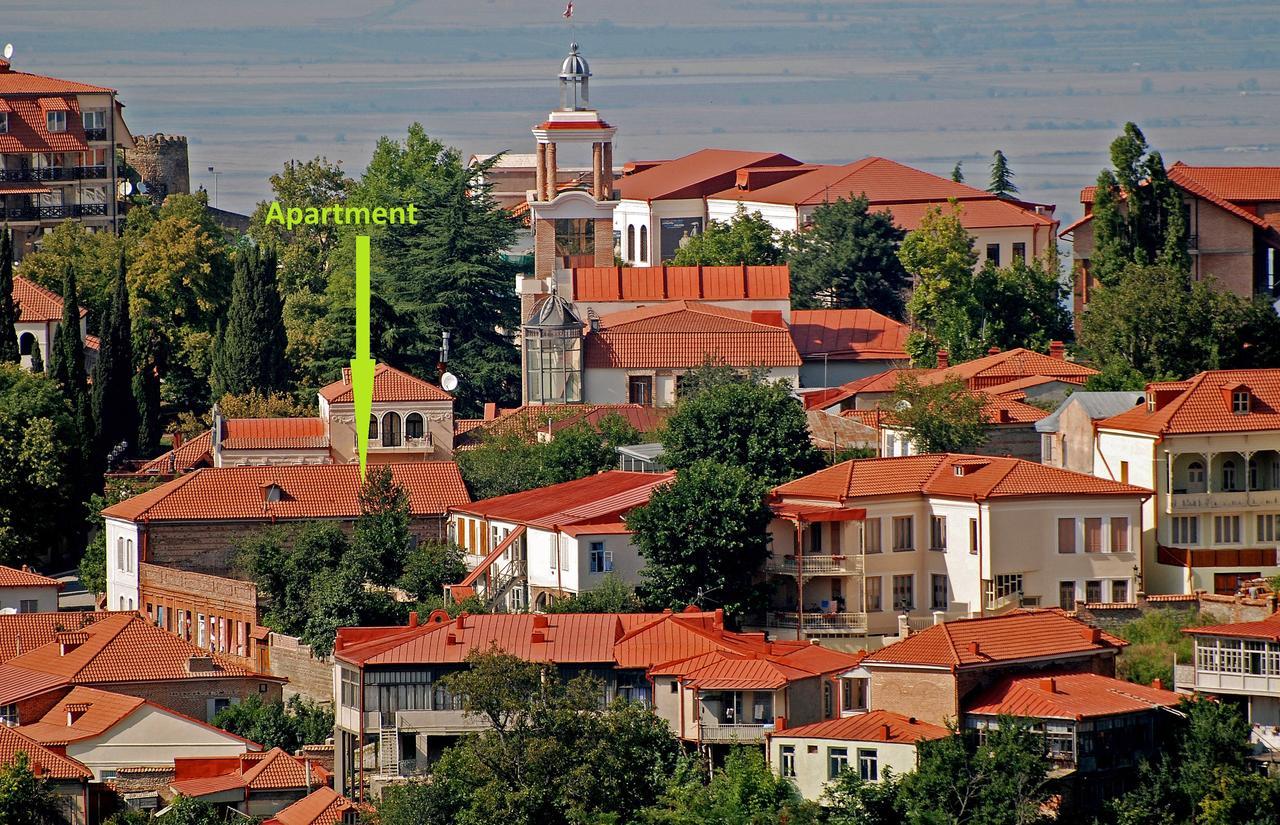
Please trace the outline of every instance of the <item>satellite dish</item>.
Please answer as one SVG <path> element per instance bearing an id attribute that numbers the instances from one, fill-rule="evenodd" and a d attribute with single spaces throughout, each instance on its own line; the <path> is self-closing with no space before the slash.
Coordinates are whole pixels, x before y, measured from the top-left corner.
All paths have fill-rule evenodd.
<path id="1" fill-rule="evenodd" d="M 14 52 L 14 48 L 12 43 L 6 43 L 3 49 L 3 55 L 6 60 L 10 59 Z"/>
<path id="2" fill-rule="evenodd" d="M 120 183 L 118 188 L 122 196 L 128 196 L 132 194 L 133 190 L 133 184 L 126 180 Z"/>
<path id="3" fill-rule="evenodd" d="M 454 391 L 457 387 L 459 383 L 458 377 L 450 372 L 445 372 L 441 377 L 441 385 L 444 390 L 448 392 Z"/>

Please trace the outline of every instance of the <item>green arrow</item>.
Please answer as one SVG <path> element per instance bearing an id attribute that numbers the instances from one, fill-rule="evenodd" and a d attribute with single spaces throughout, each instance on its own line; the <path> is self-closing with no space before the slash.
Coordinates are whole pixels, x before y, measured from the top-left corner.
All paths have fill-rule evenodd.
<path id="1" fill-rule="evenodd" d="M 351 362 L 351 380 L 355 412 L 355 428 L 361 477 L 365 478 L 368 446 L 368 423 L 371 416 L 375 363 L 370 354 L 370 312 L 371 296 L 370 273 L 370 236 L 356 236 L 356 286 L 355 325 L 356 353 Z"/>

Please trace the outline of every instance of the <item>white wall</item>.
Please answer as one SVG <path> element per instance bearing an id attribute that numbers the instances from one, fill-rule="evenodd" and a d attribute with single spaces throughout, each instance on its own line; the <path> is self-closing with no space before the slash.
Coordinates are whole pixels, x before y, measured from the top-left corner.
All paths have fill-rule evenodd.
<path id="1" fill-rule="evenodd" d="M 175 757 L 235 756 L 250 749 L 244 741 L 227 733 L 196 722 L 150 704 L 144 704 L 124 720 L 97 737 L 67 744 L 67 755 L 79 761 L 93 771 L 95 779 L 102 780 L 104 771 L 114 771 L 127 767 L 170 764 Z"/>
<path id="2" fill-rule="evenodd" d="M 622 256 L 627 264 L 634 266 L 661 265 L 660 252 L 661 218 L 698 217 L 706 218 L 706 204 L 701 198 L 660 200 L 650 202 L 627 199 L 620 200 L 613 213 L 614 230 L 621 233 Z M 636 254 L 634 259 L 627 259 L 627 229 L 628 225 L 635 226 Z M 648 253 L 645 260 L 640 260 L 640 227 L 647 227 Z"/>
<path id="3" fill-rule="evenodd" d="M 36 610 L 27 612 L 54 612 L 58 610 L 58 588 L 54 586 L 33 586 L 31 587 L 6 587 L 0 588 L 0 611 L 11 610 L 16 612 L 21 611 L 22 601 L 36 601 Z"/>
<path id="4" fill-rule="evenodd" d="M 675 377 L 687 371 L 683 368 L 649 369 L 585 368 L 583 372 L 583 402 L 593 404 L 617 404 L 629 402 L 629 387 L 628 378 L 633 375 L 653 377 L 654 406 L 662 407 L 671 406 L 677 402 Z M 766 379 L 773 382 L 786 381 L 793 387 L 799 386 L 799 367 L 775 367 L 768 370 Z"/>
<path id="5" fill-rule="evenodd" d="M 575 552 L 577 556 L 577 574 L 574 581 L 574 592 L 584 592 L 598 588 L 608 573 L 592 573 L 590 566 L 591 546 L 593 542 L 603 543 L 606 551 L 612 553 L 613 575 L 633 588 L 641 583 L 640 572 L 645 563 L 632 541 L 632 534 L 599 534 L 595 535 L 583 533 L 576 537 L 562 536 L 563 547 L 566 552 Z"/>
<path id="6" fill-rule="evenodd" d="M 781 775 L 781 754 L 784 746 L 794 747 L 795 776 L 792 780 L 803 797 L 814 802 L 819 800 L 828 781 L 828 749 L 844 747 L 847 751 L 850 769 L 858 771 L 858 749 L 876 751 L 878 772 L 877 781 L 881 781 L 887 767 L 896 777 L 914 771 L 917 765 L 916 748 L 913 744 L 791 737 L 779 732 L 771 738 L 768 755 L 771 767 L 775 774 Z M 809 753 L 810 747 L 816 748 L 814 753 Z"/>
<path id="7" fill-rule="evenodd" d="M 757 213 L 780 232 L 795 232 L 798 228 L 798 211 L 794 205 L 788 205 L 727 199 L 707 199 L 706 204 L 708 219 L 726 223 L 731 221 L 735 216 L 739 205 L 743 206 L 748 213 Z"/>
<path id="8" fill-rule="evenodd" d="M 106 537 L 107 608 L 111 610 L 137 610 L 140 605 L 138 563 L 140 558 L 142 542 L 142 526 L 122 519 L 106 518 L 105 523 Z"/>

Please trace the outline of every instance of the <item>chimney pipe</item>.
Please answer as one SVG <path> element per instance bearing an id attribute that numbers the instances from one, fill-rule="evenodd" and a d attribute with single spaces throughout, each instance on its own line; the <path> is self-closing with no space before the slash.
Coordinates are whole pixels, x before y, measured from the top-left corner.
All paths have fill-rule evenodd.
<path id="1" fill-rule="evenodd" d="M 884 741 L 891 741 L 891 729 L 889 723 L 884 723 L 882 726 L 882 733 Z"/>
<path id="2" fill-rule="evenodd" d="M 409 617 L 408 627 L 413 628 L 418 627 L 419 623 L 419 615 L 416 610 L 411 612 L 410 610 Z"/>
<path id="3" fill-rule="evenodd" d="M 786 730 L 787 724 L 787 720 L 785 716 L 780 715 L 775 717 L 775 721 L 774 724 L 775 732 Z"/>
<path id="4" fill-rule="evenodd" d="M 941 349 L 937 351 L 936 358 L 936 365 L 938 369 L 945 369 L 949 367 L 949 351 L 945 349 Z"/>
<path id="5" fill-rule="evenodd" d="M 1056 680 L 1052 677 L 1051 677 L 1041 679 L 1041 687 L 1045 692 L 1052 693 L 1056 693 Z"/>

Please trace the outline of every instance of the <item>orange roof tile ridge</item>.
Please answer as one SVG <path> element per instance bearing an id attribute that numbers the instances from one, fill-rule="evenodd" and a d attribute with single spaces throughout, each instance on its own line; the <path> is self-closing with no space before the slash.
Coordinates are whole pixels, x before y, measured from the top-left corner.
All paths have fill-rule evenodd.
<path id="1" fill-rule="evenodd" d="M 990 496 L 1013 472 L 1019 465 L 1019 461 L 1015 459 L 1011 459 L 1007 463 L 1005 471 L 1001 475 L 999 479 L 988 485 L 987 492 L 983 497 L 984 499 Z"/>

